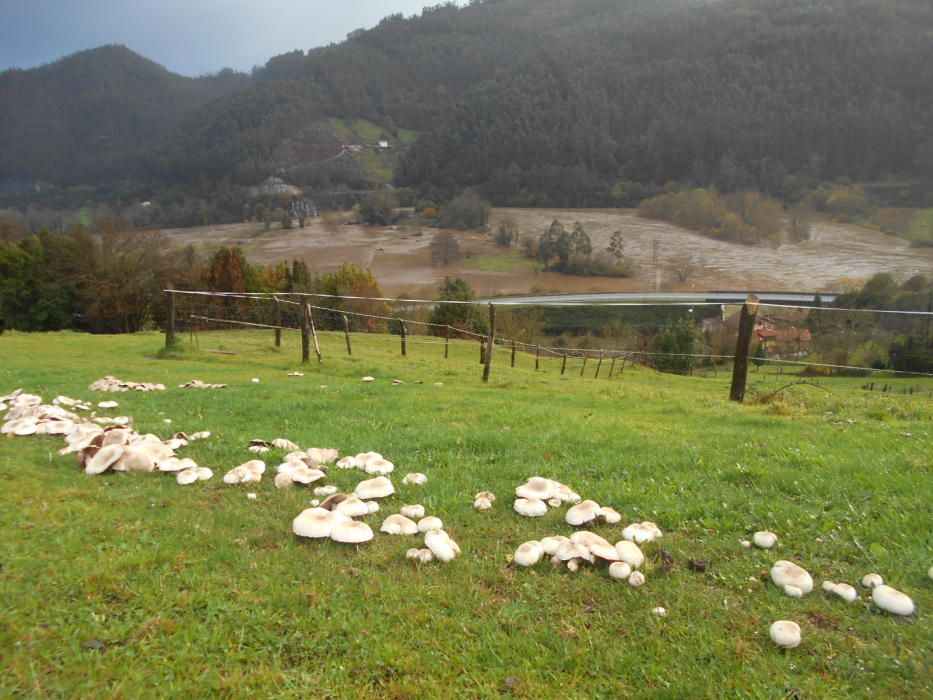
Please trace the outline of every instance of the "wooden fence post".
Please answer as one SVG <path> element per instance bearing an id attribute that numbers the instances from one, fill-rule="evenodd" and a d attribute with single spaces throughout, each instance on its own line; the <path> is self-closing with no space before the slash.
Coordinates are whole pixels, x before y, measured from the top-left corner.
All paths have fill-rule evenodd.
<path id="1" fill-rule="evenodd" d="M 563 353 L 562 354 L 562 358 L 561 375 L 564 375 L 566 369 L 567 357 L 567 353 L 565 352 Z"/>
<path id="2" fill-rule="evenodd" d="M 276 348 L 281 348 L 281 330 L 282 320 L 281 305 L 279 300 L 275 298 L 276 311 L 275 316 L 275 323 L 277 327 L 275 330 L 275 336 L 274 343 Z"/>
<path id="3" fill-rule="evenodd" d="M 540 351 L 540 347 L 537 343 L 535 346 L 535 371 L 539 370 Z"/>
<path id="4" fill-rule="evenodd" d="M 401 332 L 400 336 L 401 348 L 401 356 L 407 356 L 407 330 L 403 320 L 399 317 L 398 321 L 400 325 Z"/>
<path id="5" fill-rule="evenodd" d="M 170 349 L 174 346 L 176 341 L 175 336 L 175 301 L 173 291 L 166 291 L 166 329 L 165 348 Z"/>
<path id="6" fill-rule="evenodd" d="M 584 351 L 583 358 L 583 363 L 581 369 L 580 377 L 584 376 L 585 369 L 588 357 L 588 353 Z"/>
<path id="7" fill-rule="evenodd" d="M 608 378 L 611 379 L 613 374 L 614 368 L 616 361 L 616 357 L 614 354 L 612 357 L 610 368 L 608 374 Z"/>
<path id="8" fill-rule="evenodd" d="M 495 320 L 496 322 L 495 306 L 489 303 L 489 340 L 487 346 L 483 374 L 483 382 L 488 382 L 491 370 L 492 358 L 494 353 L 495 333 Z"/>
<path id="9" fill-rule="evenodd" d="M 310 305 L 306 305 L 302 307 L 301 322 L 301 362 L 305 365 L 310 363 L 310 347 L 311 341 L 310 318 Z"/>
<path id="10" fill-rule="evenodd" d="M 481 336 L 480 341 L 480 356 L 479 363 L 485 365 L 486 349 L 486 338 Z"/>
<path id="11" fill-rule="evenodd" d="M 444 354 L 444 358 L 448 360 L 449 353 L 450 325 L 445 325 L 445 335 Z"/>
<path id="12" fill-rule="evenodd" d="M 313 319 L 311 306 L 306 304 L 308 322 L 310 331 L 310 334 L 313 341 L 314 350 L 319 363 L 322 363 L 322 355 L 319 344 Z"/>
<path id="13" fill-rule="evenodd" d="M 511 367 L 513 368 L 515 367 L 516 349 L 516 342 L 513 340 L 511 343 Z"/>
<path id="14" fill-rule="evenodd" d="M 342 317 L 345 333 L 345 337 L 346 345 L 348 356 L 352 356 L 352 350 L 348 317 L 343 313 Z"/>
<path id="15" fill-rule="evenodd" d="M 598 379 L 602 362 L 603 362 L 603 351 L 600 351 L 598 364 L 597 365 L 596 373 L 594 378 Z"/>
<path id="16" fill-rule="evenodd" d="M 749 352 L 752 334 L 758 309 L 758 298 L 754 295 L 749 295 L 741 311 L 730 392 L 730 400 L 737 402 L 742 402 L 745 394 L 749 361 Z"/>

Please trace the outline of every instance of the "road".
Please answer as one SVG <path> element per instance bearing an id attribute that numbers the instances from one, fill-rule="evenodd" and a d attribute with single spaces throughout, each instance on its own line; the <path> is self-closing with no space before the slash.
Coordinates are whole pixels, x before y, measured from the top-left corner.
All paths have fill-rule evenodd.
<path id="1" fill-rule="evenodd" d="M 551 306 L 588 304 L 663 303 L 702 303 L 707 302 L 727 304 L 741 304 L 749 294 L 757 295 L 761 303 L 784 304 L 813 304 L 816 294 L 812 292 L 722 291 L 699 291 L 693 292 L 600 293 L 510 296 L 482 299 L 483 302 L 491 302 L 497 305 L 528 305 Z M 834 293 L 820 293 L 823 303 L 832 303 L 838 295 Z"/>

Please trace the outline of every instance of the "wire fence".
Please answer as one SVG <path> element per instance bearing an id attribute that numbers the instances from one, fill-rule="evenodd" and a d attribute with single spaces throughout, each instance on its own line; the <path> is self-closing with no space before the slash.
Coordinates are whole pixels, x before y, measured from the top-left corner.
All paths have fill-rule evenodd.
<path id="1" fill-rule="evenodd" d="M 282 332 L 297 331 L 301 334 L 302 360 L 308 361 L 312 342 L 318 359 L 323 361 L 317 341 L 317 331 L 343 332 L 348 353 L 352 353 L 353 333 L 381 334 L 386 342 L 398 342 L 403 356 L 409 345 L 445 346 L 445 358 L 451 345 L 471 345 L 483 362 L 488 351 L 510 355 L 510 367 L 519 355 L 534 356 L 536 370 L 542 358 L 560 359 L 563 374 L 570 364 L 582 364 L 581 375 L 589 362 L 596 362 L 595 375 L 612 376 L 630 362 L 686 374 L 718 372 L 735 360 L 740 306 L 709 302 L 614 302 L 606 303 L 576 302 L 542 305 L 451 300 L 447 301 L 306 293 L 243 293 L 167 290 L 169 333 L 187 334 L 195 344 L 199 333 L 234 328 L 273 331 L 275 345 L 282 345 Z M 931 324 L 932 312 L 922 311 L 825 307 L 759 303 L 748 360 L 756 365 L 820 376 L 933 376 Z"/>

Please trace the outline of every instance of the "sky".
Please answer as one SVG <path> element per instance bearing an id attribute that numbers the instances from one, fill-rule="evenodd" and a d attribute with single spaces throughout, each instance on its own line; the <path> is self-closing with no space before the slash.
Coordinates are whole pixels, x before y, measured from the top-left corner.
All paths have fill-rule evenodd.
<path id="1" fill-rule="evenodd" d="M 276 55 L 299 49 L 305 50 L 343 40 L 354 29 L 373 26 L 388 14 L 401 13 L 406 16 L 419 13 L 424 5 L 439 4 L 439 0 L 0 0 L 0 71 L 13 67 L 28 68 L 55 60 L 70 53 L 107 44 L 121 44 L 177 73 L 192 76 L 215 72 L 225 67 L 246 71 Z"/>

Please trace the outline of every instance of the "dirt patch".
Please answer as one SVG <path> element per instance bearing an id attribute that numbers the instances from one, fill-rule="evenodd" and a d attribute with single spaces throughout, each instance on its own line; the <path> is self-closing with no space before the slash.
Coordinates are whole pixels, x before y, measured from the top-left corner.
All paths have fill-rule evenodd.
<path id="1" fill-rule="evenodd" d="M 627 256 L 636 271 L 633 278 L 574 277 L 520 265 L 504 271 L 478 269 L 477 258 L 502 254 L 489 237 L 475 232 L 456 232 L 467 258 L 447 267 L 432 265 L 428 248 L 436 230 L 411 227 L 368 227 L 344 224 L 328 225 L 316 218 L 305 229 L 275 229 L 263 234 L 259 224 L 234 224 L 163 231 L 178 246 L 193 244 L 208 251 L 220 245 L 241 245 L 251 261 L 265 264 L 300 258 L 306 261 L 313 273 L 326 273 L 346 262 L 371 269 L 386 294 L 433 294 L 445 275 L 464 277 L 481 295 L 538 292 L 624 292 L 654 290 L 656 279 L 654 251 L 657 244 L 662 290 L 724 290 L 739 289 L 786 290 L 841 289 L 882 270 L 904 277 L 917 273 L 933 274 L 933 248 L 911 248 L 905 241 L 860 226 L 814 221 L 810 240 L 777 245 L 747 246 L 717 241 L 688 230 L 662 222 L 642 218 L 632 209 L 495 209 L 490 223 L 493 228 L 506 218 L 515 219 L 523 235 L 538 236 L 557 218 L 569 228 L 577 219 L 585 226 L 597 251 L 605 249 L 614 230 L 622 230 Z M 685 283 L 677 283 L 671 270 L 672 259 L 687 256 L 697 268 Z"/>

